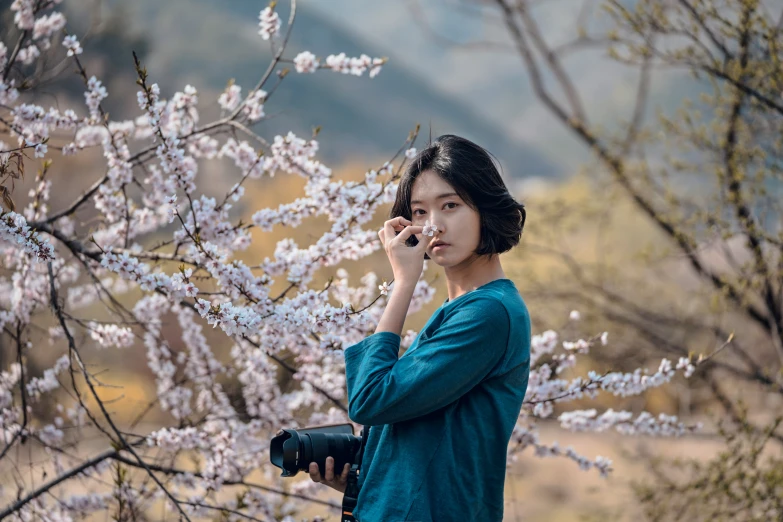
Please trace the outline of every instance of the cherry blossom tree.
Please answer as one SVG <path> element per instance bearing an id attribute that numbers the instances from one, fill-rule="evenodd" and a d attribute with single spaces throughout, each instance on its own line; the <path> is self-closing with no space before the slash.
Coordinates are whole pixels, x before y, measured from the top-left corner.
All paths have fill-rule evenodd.
<path id="1" fill-rule="evenodd" d="M 405 162 L 413 156 L 418 127 L 385 164 L 369 168 L 361 182 L 334 181 L 331 169 L 319 161 L 317 135 L 305 138 L 284 131 L 270 138 L 253 131 L 293 66 L 296 74 L 378 75 L 386 59 L 332 54 L 323 59 L 309 50 L 292 57 L 285 50 L 296 14 L 295 0 L 284 28 L 275 1 L 260 11 L 258 36 L 270 44 L 274 55 L 256 84 L 245 91 L 233 83 L 215 100 L 222 111 L 219 120 L 200 122 L 198 88 L 188 85 L 167 100 L 134 53 L 138 85 L 138 117 L 124 121 L 112 121 L 102 106 L 110 92 L 79 60 L 84 49 L 57 8 L 63 0 L 14 0 L 15 41 L 0 44 L 0 167 L 4 205 L 0 210 L 0 322 L 7 363 L 0 371 L 0 463 L 16 483 L 2 482 L 0 517 L 15 520 L 77 520 L 102 511 L 119 520 L 136 519 L 161 500 L 172 514 L 185 521 L 220 516 L 227 520 L 291 521 L 308 502 L 339 510 L 339 505 L 314 498 L 320 486 L 308 480 L 286 485 L 269 461 L 269 439 L 279 428 L 348 423 L 342 350 L 371 334 L 394 287 L 369 271 L 352 285 L 344 267 L 323 288 L 312 287 L 317 270 L 368 256 L 381 247 L 376 230 L 363 229 L 381 206 L 393 202 Z M 536 422 L 553 414 L 554 405 L 604 393 L 626 398 L 666 384 L 680 372 L 685 379 L 716 354 L 661 360 L 658 368 L 574 374 L 576 360 L 609 343 L 606 332 L 569 342 L 550 329 L 532 337 L 530 386 L 507 452 L 509 466 L 529 447 L 536 456 L 561 456 L 605 476 L 612 471 L 610 459 L 588 456 L 540 439 Z M 157 390 L 156 402 L 137 409 L 134 422 L 121 422 L 99 389 L 112 386 L 111 370 L 97 374 L 84 354 L 85 343 L 145 358 Z M 672 416 L 578 408 L 558 415 L 563 430 L 679 436 L 699 428 Z M 50 107 L 24 80 L 43 51 L 55 47 L 85 82 L 84 106 Z M 54 161 L 92 148 L 103 151 L 102 176 L 63 209 L 48 209 L 54 180 L 47 177 Z M 313 215 L 328 221 L 330 229 L 309 246 L 301 247 L 289 238 L 278 242 L 273 256 L 252 267 L 232 256 L 250 247 L 250 228 L 296 227 Z M 228 213 L 248 185 L 275 174 L 305 178 L 304 196 L 274 208 L 256 209 L 249 224 Z M 200 161 L 233 161 L 236 182 L 220 200 L 206 196 L 195 184 Z M 40 167 L 26 205 L 17 213 L 10 181 L 20 179 L 29 167 Z M 230 364 L 222 363 L 202 331 L 206 324 L 220 329 L 231 344 Z M 432 300 L 436 289 L 424 278 L 427 262 L 409 307 L 410 315 Z M 55 364 L 32 376 L 27 355 L 39 349 L 58 354 Z M 184 350 L 175 354 L 163 330 L 162 317 L 176 316 Z M 26 445 L 46 454 L 47 462 L 30 465 L 30 476 L 15 473 Z M 99 212 L 101 224 L 91 232 L 80 226 L 74 215 L 87 207 Z M 135 431 L 155 405 L 169 418 L 148 432 Z M 112 321 L 85 320 L 78 311 L 103 301 Z M 238 383 L 248 420 L 239 415 L 224 386 L 227 381 Z M 106 449 L 91 454 L 83 449 L 87 433 L 99 436 Z M 297 390 L 283 393 L 277 380 L 282 373 L 298 381 Z M 175 223 L 169 240 L 154 245 L 148 237 Z M 47 400 L 58 412 L 50 424 L 37 415 Z M 142 297 L 130 308 L 117 298 L 138 289 Z M 258 484 L 248 477 L 259 470 L 277 487 Z M 409 348 L 418 333 L 407 329 L 400 348 Z M 271 284 L 283 277 L 287 287 L 275 296 Z M 285 350 L 295 355 L 293 365 L 279 355 Z M 183 454 L 194 457 L 191 467 L 181 464 Z"/>

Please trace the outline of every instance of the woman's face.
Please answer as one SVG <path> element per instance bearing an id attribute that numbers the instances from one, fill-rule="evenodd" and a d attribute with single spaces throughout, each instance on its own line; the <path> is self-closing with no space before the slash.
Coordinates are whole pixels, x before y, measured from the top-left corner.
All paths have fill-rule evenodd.
<path id="1" fill-rule="evenodd" d="M 414 181 L 412 189 L 411 203 L 412 221 L 414 225 L 424 225 L 426 221 L 438 227 L 432 238 L 432 243 L 439 240 L 448 244 L 445 248 L 436 248 L 431 245 L 425 251 L 433 261 L 440 266 L 449 267 L 457 265 L 466 260 L 477 257 L 474 252 L 480 242 L 480 216 L 461 199 L 453 188 L 433 171 L 425 170 Z M 417 239 L 421 241 L 421 234 L 416 234 Z M 444 197 L 438 197 L 445 194 L 450 194 Z"/>

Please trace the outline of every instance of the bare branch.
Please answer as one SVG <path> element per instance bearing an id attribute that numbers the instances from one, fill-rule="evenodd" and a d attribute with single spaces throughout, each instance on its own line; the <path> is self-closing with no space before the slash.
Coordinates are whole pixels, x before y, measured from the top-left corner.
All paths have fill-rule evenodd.
<path id="1" fill-rule="evenodd" d="M 482 41 L 460 42 L 446 36 L 437 31 L 427 19 L 425 12 L 418 0 L 409 0 L 408 3 L 412 14 L 411 18 L 420 28 L 424 36 L 442 45 L 462 51 L 474 51 L 485 52 L 489 51 L 500 52 L 514 52 L 514 48 L 506 43 L 489 41 Z"/>
<path id="2" fill-rule="evenodd" d="M 681 5 L 688 11 L 707 35 L 711 42 L 720 50 L 724 57 L 724 62 L 730 59 L 733 55 L 726 47 L 724 43 L 720 40 L 718 38 L 714 31 L 707 25 L 704 18 L 688 0 L 678 0 Z"/>
<path id="3" fill-rule="evenodd" d="M 76 476 L 88 469 L 102 462 L 107 459 L 112 458 L 117 454 L 117 450 L 108 450 L 83 462 L 77 466 L 51 480 L 10 505 L 0 512 L 0 520 L 19 510 L 31 501 L 40 496 L 48 492 L 53 488 L 59 485 L 67 480 Z"/>
<path id="4" fill-rule="evenodd" d="M 651 54 L 645 54 L 642 65 L 640 69 L 640 75 L 636 99 L 632 118 L 628 129 L 626 138 L 621 147 L 621 155 L 626 156 L 630 151 L 637 137 L 642 124 L 647 105 L 651 75 L 650 74 L 650 67 L 652 58 Z"/>
<path id="5" fill-rule="evenodd" d="M 581 125 L 588 126 L 588 119 L 580 98 L 570 78 L 565 71 L 558 57 L 550 48 L 542 36 L 537 23 L 533 18 L 528 9 L 527 0 L 517 0 L 517 10 L 535 47 L 544 57 L 551 71 L 553 72 L 565 94 L 573 113 L 573 117 L 579 120 Z"/>
<path id="6" fill-rule="evenodd" d="M 286 492 L 286 491 L 243 480 L 225 480 L 222 484 L 229 485 L 240 485 L 272 493 L 278 494 L 287 498 L 290 497 L 331 507 L 340 508 L 341 506 L 304 495 Z M 202 473 L 198 472 L 160 466 L 149 464 L 150 469 L 157 472 L 173 475 L 180 475 L 189 474 L 202 479 L 206 478 Z M 138 468 L 140 467 L 138 463 L 119 454 L 112 457 L 113 459 L 131 466 Z"/>
<path id="7" fill-rule="evenodd" d="M 47 263 L 49 274 L 51 298 L 52 307 L 67 338 L 70 352 L 75 355 L 81 369 L 86 382 L 94 399 L 98 405 L 105 419 L 117 437 L 122 448 L 128 451 L 132 454 L 139 464 L 143 466 L 151 477 L 177 507 L 183 517 L 189 522 L 189 518 L 182 508 L 179 502 L 155 476 L 144 461 L 126 440 L 120 431 L 116 426 L 97 393 L 92 383 L 92 379 L 85 367 L 78 350 L 65 322 L 60 305 L 58 303 L 51 261 Z"/>
<path id="8" fill-rule="evenodd" d="M 717 289 L 725 292 L 732 301 L 768 333 L 773 329 L 769 318 L 764 312 L 751 303 L 744 303 L 740 291 L 729 281 L 708 269 L 698 257 L 693 239 L 677 227 L 657 210 L 632 184 L 626 168 L 625 159 L 614 154 L 584 125 L 584 121 L 570 117 L 563 107 L 557 103 L 543 85 L 541 72 L 532 54 L 524 33 L 516 22 L 514 13 L 504 0 L 495 0 L 505 15 L 507 27 L 517 45 L 518 50 L 527 68 L 534 92 L 539 99 L 553 114 L 588 146 L 608 168 L 616 181 L 629 195 L 638 208 L 683 251 L 695 272 L 708 281 Z"/>

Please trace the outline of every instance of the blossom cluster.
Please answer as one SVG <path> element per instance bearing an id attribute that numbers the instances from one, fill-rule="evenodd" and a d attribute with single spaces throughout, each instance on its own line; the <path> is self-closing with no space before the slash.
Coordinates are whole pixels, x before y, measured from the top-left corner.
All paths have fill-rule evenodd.
<path id="1" fill-rule="evenodd" d="M 243 112 L 248 118 L 249 122 L 255 122 L 264 117 L 263 103 L 267 95 L 266 91 L 259 89 L 252 92 L 247 98 L 243 107 Z"/>
<path id="2" fill-rule="evenodd" d="M 131 346 L 134 341 L 132 330 L 128 327 L 123 327 L 113 324 L 98 324 L 91 321 L 89 325 L 91 338 L 97 342 L 101 347 L 117 347 L 121 348 Z"/>
<path id="3" fill-rule="evenodd" d="M 271 7 L 267 7 L 262 10 L 259 16 L 259 34 L 264 40 L 268 40 L 278 34 L 281 26 L 280 18 L 277 12 Z"/>
<path id="4" fill-rule="evenodd" d="M 303 51 L 296 56 L 293 61 L 295 66 L 295 70 L 299 73 L 314 73 L 318 68 L 325 67 L 329 68 L 336 72 L 360 76 L 369 69 L 369 77 L 373 78 L 379 74 L 380 70 L 387 60 L 384 58 L 373 58 L 363 54 L 359 57 L 347 57 L 345 53 L 335 54 L 328 55 L 325 60 L 326 65 L 324 67 L 318 59 L 311 51 Z"/>
<path id="5" fill-rule="evenodd" d="M 66 21 L 65 17 L 60 12 L 54 12 L 48 15 L 44 15 L 36 19 L 33 25 L 33 40 L 46 39 L 50 38 L 54 33 L 61 30 L 65 27 Z"/>
<path id="6" fill-rule="evenodd" d="M 9 369 L 0 372 L 0 409 L 4 410 L 10 407 L 13 403 L 13 395 L 12 391 L 21 377 L 21 364 L 14 362 L 9 365 Z"/>
<path id="7" fill-rule="evenodd" d="M 30 397 L 36 399 L 60 386 L 57 376 L 70 366 L 68 355 L 62 355 L 56 362 L 53 367 L 45 370 L 43 376 L 30 379 L 26 386 L 27 392 Z"/>
<path id="8" fill-rule="evenodd" d="M 19 93 L 15 86 L 15 79 L 7 80 L 0 79 L 0 104 L 10 106 L 19 98 Z M 5 48 L 0 41 L 0 51 L 5 51 Z"/>
<path id="9" fill-rule="evenodd" d="M 295 68 L 298 73 L 313 73 L 319 68 L 319 61 L 313 53 L 309 51 L 303 51 L 297 55 L 294 59 Z"/>
<path id="10" fill-rule="evenodd" d="M 510 444 L 510 450 L 507 454 L 507 468 L 519 461 L 519 453 L 527 447 L 534 447 L 534 455 L 539 458 L 554 457 L 566 457 L 576 462 L 581 470 L 588 471 L 593 468 L 599 471 L 601 477 L 606 479 L 611 471 L 612 460 L 599 454 L 592 460 L 576 452 L 574 448 L 570 445 L 563 449 L 556 440 L 550 444 L 542 443 L 536 427 L 526 426 L 518 424 L 513 428 Z"/>
<path id="11" fill-rule="evenodd" d="M 22 249 L 28 254 L 32 256 L 37 262 L 43 262 L 53 260 L 55 256 L 54 246 L 48 240 L 43 238 L 39 233 L 32 230 L 27 223 L 23 216 L 12 211 L 5 212 L 0 206 L 0 239 L 21 245 Z"/>
<path id="12" fill-rule="evenodd" d="M 359 57 L 347 57 L 344 52 L 337 55 L 329 55 L 326 59 L 326 65 L 336 72 L 360 76 L 369 68 L 369 77 L 374 78 L 380 71 L 382 65 L 387 61 L 383 58 L 371 58 L 370 56 L 363 54 Z"/>
<path id="13" fill-rule="evenodd" d="M 99 119 L 99 108 L 101 101 L 107 97 L 108 93 L 106 89 L 102 84 L 102 82 L 93 76 L 88 80 L 88 90 L 85 94 L 85 99 L 90 113 L 90 117 L 93 122 L 97 122 Z"/>
<path id="14" fill-rule="evenodd" d="M 241 100 L 241 86 L 237 85 L 232 82 L 218 98 L 218 103 L 223 110 L 232 111 L 238 106 Z"/>
<path id="15" fill-rule="evenodd" d="M 652 416 L 649 412 L 641 412 L 634 421 L 633 413 L 626 411 L 615 411 L 611 408 L 597 416 L 597 410 L 593 409 L 564 412 L 558 417 L 561 427 L 573 431 L 582 431 L 601 432 L 613 427 L 618 432 L 629 435 L 644 434 L 656 436 L 681 436 L 689 432 L 701 428 L 701 423 L 691 426 L 687 426 L 678 420 L 676 416 L 672 416 L 661 413 L 657 418 Z"/>
<path id="16" fill-rule="evenodd" d="M 78 40 L 75 35 L 68 35 L 63 40 L 63 45 L 67 50 L 67 56 L 72 56 L 83 53 L 83 50 Z"/>
<path id="17" fill-rule="evenodd" d="M 567 359 L 561 357 L 552 359 L 557 363 L 554 370 L 551 363 L 544 363 L 531 370 L 526 400 L 536 405 L 532 412 L 539 417 L 548 417 L 553 411 L 553 404 L 581 398 L 586 395 L 594 399 L 601 389 L 619 397 L 627 397 L 641 394 L 649 389 L 658 387 L 671 381 L 677 371 L 668 359 L 662 359 L 657 371 L 651 374 L 647 369 L 638 368 L 632 372 L 608 372 L 602 375 L 594 370 L 587 371 L 587 378 L 578 376 L 571 380 L 551 378 L 559 373 L 558 368 L 565 361 L 568 366 L 573 366 L 574 362 L 573 358 Z M 689 377 L 693 372 L 686 369 L 685 376 Z M 553 332 L 547 332 L 545 336 L 552 337 Z M 564 342 L 563 344 L 572 347 L 572 343 Z M 543 346 L 539 340 L 534 345 Z M 605 336 L 601 335 L 601 339 L 604 343 Z M 587 353 L 586 349 L 581 353 Z M 680 366 L 676 369 L 685 368 Z"/>
<path id="18" fill-rule="evenodd" d="M 12 127 L 19 131 L 20 137 L 24 137 L 24 144 L 28 146 L 36 146 L 49 137 L 52 131 L 57 130 L 67 131 L 76 128 L 80 120 L 74 111 L 69 109 L 61 113 L 57 109 L 53 108 L 46 110 L 39 106 L 28 104 L 21 104 L 13 108 L 13 116 Z"/>

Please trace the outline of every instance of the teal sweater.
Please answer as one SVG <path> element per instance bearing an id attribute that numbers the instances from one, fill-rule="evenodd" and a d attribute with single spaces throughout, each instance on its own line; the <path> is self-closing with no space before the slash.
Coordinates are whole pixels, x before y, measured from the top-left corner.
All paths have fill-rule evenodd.
<path id="1" fill-rule="evenodd" d="M 497 279 L 442 305 L 430 318 L 409 349 L 398 359 L 401 337 L 393 332 L 378 332 L 345 349 L 349 418 L 369 428 L 369 434 L 358 481 L 361 490 L 353 513 L 358 522 L 437 522 L 466 521 L 499 522 L 503 519 L 507 448 L 523 402 L 529 378 L 531 329 L 528 311 L 514 283 L 508 279 Z"/>

